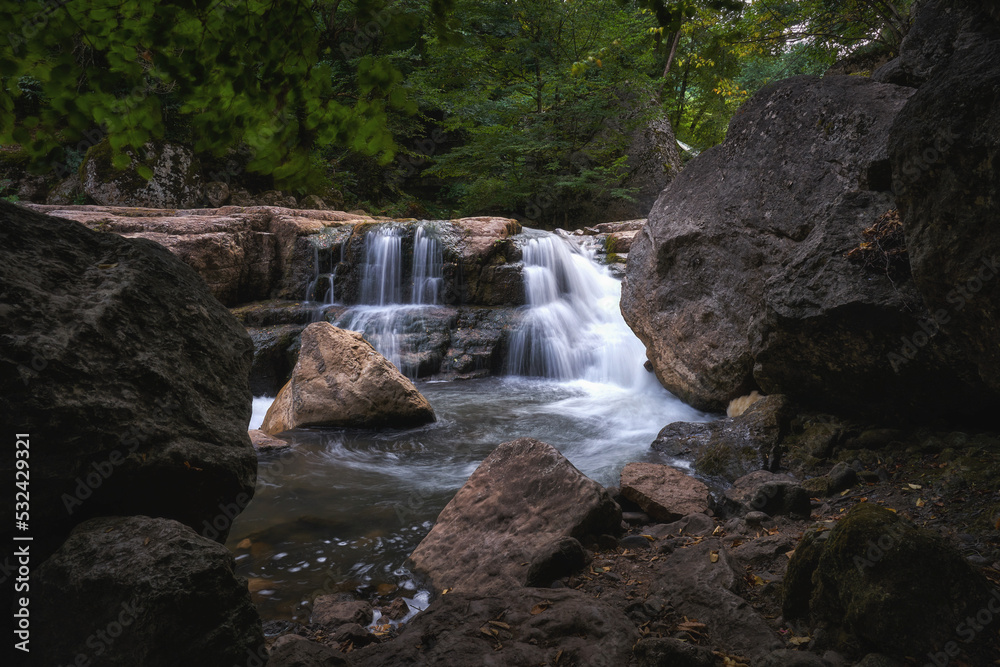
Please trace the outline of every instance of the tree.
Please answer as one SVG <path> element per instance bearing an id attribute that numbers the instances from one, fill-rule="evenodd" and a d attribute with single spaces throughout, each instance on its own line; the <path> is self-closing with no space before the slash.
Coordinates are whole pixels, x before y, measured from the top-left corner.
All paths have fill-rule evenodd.
<path id="1" fill-rule="evenodd" d="M 129 0 L 93 0 L 85 4 L 58 0 L 18 2 L 0 1 L 0 24 L 14 27 L 0 46 L 0 142 L 21 144 L 38 166 L 64 160 L 64 147 L 92 135 L 95 125 L 108 134 L 115 167 L 129 166 L 132 154 L 149 141 L 162 139 L 169 128 L 181 128 L 196 151 L 219 155 L 242 142 L 253 151 L 249 169 L 273 175 L 277 184 L 301 187 L 316 176 L 311 150 L 318 146 L 341 145 L 389 160 L 395 148 L 386 120 L 388 110 L 413 108 L 400 84 L 402 75 L 384 58 L 343 52 L 337 37 L 350 22 L 365 21 L 387 7 L 381 0 L 289 2 L 254 0 L 189 1 L 176 3 Z M 393 35 L 392 22 L 413 12 L 393 12 L 379 29 L 383 35 Z M 24 97 L 37 92 L 37 105 L 24 105 Z M 441 14 L 447 6 L 435 1 L 434 10 Z"/>

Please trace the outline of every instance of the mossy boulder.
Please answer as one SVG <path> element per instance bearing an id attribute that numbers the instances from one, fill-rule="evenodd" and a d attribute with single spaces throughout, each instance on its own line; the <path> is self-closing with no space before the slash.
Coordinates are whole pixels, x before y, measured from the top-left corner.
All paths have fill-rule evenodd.
<path id="1" fill-rule="evenodd" d="M 973 569 L 959 554 L 936 533 L 918 526 L 893 512 L 873 504 L 861 503 L 850 510 L 823 541 L 808 533 L 791 559 L 785 585 L 784 612 L 788 618 L 805 616 L 807 596 L 808 610 L 814 621 L 823 622 L 852 634 L 863 646 L 901 657 L 958 649 L 975 651 L 975 642 L 985 638 L 965 619 L 974 618 L 991 600 L 991 588 L 987 580 Z"/>
<path id="2" fill-rule="evenodd" d="M 118 169 L 112 164 L 113 152 L 108 140 L 104 139 L 89 149 L 80 167 L 80 176 L 85 194 L 103 206 L 131 206 L 174 209 L 194 208 L 203 205 L 205 198 L 200 163 L 189 149 L 176 145 L 152 143 L 146 144 L 141 150 L 127 153 L 132 159 L 131 165 L 123 169 Z"/>

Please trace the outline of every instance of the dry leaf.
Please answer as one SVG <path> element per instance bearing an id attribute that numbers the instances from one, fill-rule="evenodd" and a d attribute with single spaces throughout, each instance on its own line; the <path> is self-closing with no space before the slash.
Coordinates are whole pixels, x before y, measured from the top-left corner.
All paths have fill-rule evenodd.
<path id="1" fill-rule="evenodd" d="M 920 485 L 910 483 L 909 482 L 907 486 L 911 489 L 915 490 L 919 490 L 923 487 Z"/>
<path id="2" fill-rule="evenodd" d="M 896 509 L 889 507 L 884 508 L 894 513 L 898 512 L 897 511 Z"/>
<path id="3" fill-rule="evenodd" d="M 846 489 L 840 493 L 841 497 L 845 496 L 849 494 L 851 490 L 850 489 Z"/>
<path id="4" fill-rule="evenodd" d="M 551 604 L 549 601 L 544 601 L 533 606 L 530 612 L 531 615 L 535 615 L 539 614 L 548 609 Z"/>
<path id="5" fill-rule="evenodd" d="M 786 552 L 785 554 L 790 560 L 795 552 L 794 548 L 793 550 Z"/>
<path id="6" fill-rule="evenodd" d="M 924 507 L 926 503 L 925 502 L 922 498 L 918 498 L 916 501 L 916 506 L 919 507 Z"/>
<path id="7" fill-rule="evenodd" d="M 710 560 L 713 564 L 714 563 L 718 562 L 719 558 L 719 554 L 717 550 L 713 550 L 710 554 Z"/>
<path id="8" fill-rule="evenodd" d="M 151 539 L 150 537 L 146 537 L 143 543 L 144 546 L 148 545 L 150 543 Z"/>
<path id="9" fill-rule="evenodd" d="M 494 620 L 490 620 L 489 623 L 490 624 L 503 629 L 507 630 L 511 629 L 509 625 L 503 622 Z"/>
<path id="10" fill-rule="evenodd" d="M 808 643 L 812 639 L 808 636 L 803 636 L 801 637 L 793 636 L 788 639 L 790 644 L 797 646 Z"/>
<path id="11" fill-rule="evenodd" d="M 495 637 L 494 636 L 488 628 L 484 627 L 483 627 L 481 628 L 480 629 L 481 633 L 485 635 L 491 639 Z"/>
<path id="12" fill-rule="evenodd" d="M 656 538 L 652 536 L 647 534 L 644 534 L 640 536 L 643 537 L 652 542 L 653 540 L 654 542 Z"/>
<path id="13" fill-rule="evenodd" d="M 450 593 L 452 590 L 452 588 L 447 588 L 442 591 L 442 595 L 444 595 Z"/>

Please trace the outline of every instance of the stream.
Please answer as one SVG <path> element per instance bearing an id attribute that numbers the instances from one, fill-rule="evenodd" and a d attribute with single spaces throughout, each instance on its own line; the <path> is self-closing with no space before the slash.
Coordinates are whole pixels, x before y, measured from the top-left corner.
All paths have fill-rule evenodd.
<path id="1" fill-rule="evenodd" d="M 432 526 L 434 519 L 481 461 L 501 442 L 531 436 L 555 446 L 581 471 L 606 486 L 617 485 L 621 468 L 629 461 L 663 460 L 648 447 L 660 429 L 672 421 L 703 421 L 714 418 L 681 403 L 644 370 L 645 350 L 625 323 L 619 311 L 620 285 L 589 253 L 552 234 L 527 229 L 523 241 L 526 317 L 511 339 L 506 376 L 472 380 L 415 382 L 437 413 L 437 422 L 410 430 L 298 429 L 282 435 L 294 445 L 283 452 L 261 453 L 256 497 L 234 523 L 227 545 L 235 552 L 239 574 L 246 577 L 262 618 L 308 621 L 309 601 L 317 595 L 341 592 L 404 597 L 414 610 L 426 606 L 428 594 L 406 568 L 406 558 Z M 375 304 L 388 318 L 380 323 L 369 316 L 353 320 L 389 359 L 399 353 L 391 336 L 395 310 L 408 312 L 434 304 L 433 266 L 416 273 L 425 285 L 410 292 L 385 282 L 366 288 L 374 302 L 357 307 L 369 314 Z M 373 262 L 398 261 L 377 244 L 396 245 L 395 230 L 373 233 Z M 399 280 L 396 267 L 370 267 L 367 273 L 373 281 Z M 250 428 L 258 428 L 273 397 L 256 398 Z M 429 246 L 421 254 L 429 259 L 441 254 Z"/>

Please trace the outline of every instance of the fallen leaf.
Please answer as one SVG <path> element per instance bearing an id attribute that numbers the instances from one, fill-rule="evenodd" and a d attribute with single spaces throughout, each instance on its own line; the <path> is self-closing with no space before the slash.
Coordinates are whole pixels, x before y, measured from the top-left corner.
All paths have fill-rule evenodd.
<path id="1" fill-rule="evenodd" d="M 925 502 L 922 498 L 918 498 L 915 503 L 917 507 L 924 507 L 926 503 Z"/>
<path id="2" fill-rule="evenodd" d="M 447 588 L 442 591 L 442 595 L 444 595 L 450 593 L 452 590 L 452 588 Z"/>
<path id="3" fill-rule="evenodd" d="M 481 628 L 480 629 L 481 633 L 492 639 L 494 636 L 488 628 L 484 627 L 483 627 Z"/>
<path id="4" fill-rule="evenodd" d="M 530 612 L 531 615 L 536 615 L 541 613 L 548 609 L 551 604 L 549 601 L 544 601 L 533 606 Z"/>
<path id="5" fill-rule="evenodd" d="M 151 540 L 151 538 L 150 537 L 146 537 L 143 544 L 145 546 L 149 544 Z"/>
<path id="6" fill-rule="evenodd" d="M 786 557 L 788 557 L 790 560 L 792 557 L 795 552 L 795 550 L 792 550 L 785 553 Z"/>
<path id="7" fill-rule="evenodd" d="M 644 534 L 640 536 L 643 537 L 652 542 L 653 540 L 654 542 L 656 538 L 652 536 L 647 534 Z"/>
<path id="8" fill-rule="evenodd" d="M 503 629 L 507 630 L 511 629 L 509 625 L 505 623 L 500 621 L 490 620 L 489 623 L 490 624 Z"/>
<path id="9" fill-rule="evenodd" d="M 920 485 L 909 483 L 908 483 L 908 487 L 911 489 L 915 490 L 919 490 L 923 487 Z"/>
<path id="10" fill-rule="evenodd" d="M 755 575 L 754 574 L 753 579 L 754 584 L 759 586 L 765 584 L 765 582 L 759 575 Z"/>
<path id="11" fill-rule="evenodd" d="M 894 513 L 898 512 L 897 511 L 896 509 L 889 507 L 884 508 Z"/>
<path id="12" fill-rule="evenodd" d="M 717 550 L 713 550 L 710 554 L 710 560 L 713 564 L 714 563 L 718 562 L 719 558 L 719 554 Z"/>
<path id="13" fill-rule="evenodd" d="M 721 533 L 722 531 L 722 526 L 718 525 L 717 525 L 713 531 L 712 535 L 717 535 Z"/>
<path id="14" fill-rule="evenodd" d="M 808 643 L 812 639 L 808 636 L 803 636 L 799 637 L 795 636 L 791 636 L 788 640 L 790 644 L 797 646 Z"/>
<path id="15" fill-rule="evenodd" d="M 849 494 L 851 490 L 850 489 L 846 489 L 840 493 L 841 498 L 842 497 L 845 496 Z"/>

